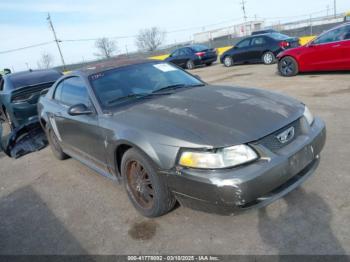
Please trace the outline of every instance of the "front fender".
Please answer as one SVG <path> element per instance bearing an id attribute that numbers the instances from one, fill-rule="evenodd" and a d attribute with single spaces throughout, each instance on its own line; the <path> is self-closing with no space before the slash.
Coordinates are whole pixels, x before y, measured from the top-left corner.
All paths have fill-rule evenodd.
<path id="1" fill-rule="evenodd" d="M 144 153 L 154 164 L 157 169 L 162 170 L 167 170 L 172 168 L 175 164 L 176 157 L 179 150 L 179 147 L 169 146 L 161 143 L 154 135 L 150 134 L 145 134 L 137 130 L 130 129 L 126 130 L 127 129 L 114 133 L 106 134 L 107 141 L 107 161 L 111 169 L 117 174 L 119 174 L 116 153 L 119 147 L 124 145 L 135 148 Z"/>

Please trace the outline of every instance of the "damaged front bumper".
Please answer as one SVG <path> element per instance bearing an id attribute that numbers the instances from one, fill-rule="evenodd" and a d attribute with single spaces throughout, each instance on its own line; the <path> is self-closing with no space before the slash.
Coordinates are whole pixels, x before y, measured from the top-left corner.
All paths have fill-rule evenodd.
<path id="1" fill-rule="evenodd" d="M 3 128 L 1 134 L 1 147 L 5 154 L 13 158 L 18 158 L 32 152 L 38 151 L 42 149 L 47 146 L 48 142 L 45 133 L 40 124 L 38 117 L 32 117 L 29 121 L 22 125 L 17 127 L 14 130 L 6 132 Z"/>
<path id="2" fill-rule="evenodd" d="M 320 160 L 320 153 L 325 145 L 326 135 L 325 125 L 321 119 L 317 118 L 306 134 L 299 135 L 294 141 L 277 152 L 273 152 L 262 145 L 256 144 L 251 145 L 260 153 L 261 157 L 259 160 L 253 163 L 231 169 L 213 170 L 200 170 L 185 168 L 167 172 L 167 182 L 181 204 L 191 208 L 208 212 L 228 215 L 232 214 L 255 207 L 262 207 L 282 197 L 300 185 L 315 172 Z"/>

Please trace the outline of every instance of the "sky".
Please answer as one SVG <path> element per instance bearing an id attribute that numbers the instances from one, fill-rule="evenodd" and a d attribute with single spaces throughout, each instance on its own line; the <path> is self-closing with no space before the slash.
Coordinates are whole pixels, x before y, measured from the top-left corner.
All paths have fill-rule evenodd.
<path id="1" fill-rule="evenodd" d="M 156 26 L 167 32 L 164 45 L 193 39 L 193 33 L 209 30 L 243 22 L 243 16 L 240 0 L 129 0 L 125 1 L 117 0 L 57 0 L 53 1 L 35 0 L 0 0 L 0 69 L 9 68 L 19 71 L 29 68 L 36 69 L 42 53 L 49 53 L 53 58 L 54 65 L 62 65 L 55 43 L 9 53 L 1 53 L 8 50 L 53 41 L 53 36 L 46 19 L 48 11 L 50 13 L 58 38 L 62 40 L 68 40 L 87 39 L 105 37 L 127 37 L 125 38 L 115 38 L 120 54 L 136 50 L 135 37 L 139 30 Z M 309 13 L 315 16 L 326 15 L 328 6 L 330 14 L 333 8 L 333 0 L 295 0 L 291 1 L 271 0 L 245 0 L 246 11 L 249 18 L 257 17 L 266 19 L 266 24 L 296 20 L 309 17 Z M 71 41 L 61 43 L 62 50 L 66 64 L 75 63 L 97 59 L 94 55 L 97 51 L 94 45 L 94 41 Z M 350 11 L 350 0 L 337 0 L 337 12 Z"/>

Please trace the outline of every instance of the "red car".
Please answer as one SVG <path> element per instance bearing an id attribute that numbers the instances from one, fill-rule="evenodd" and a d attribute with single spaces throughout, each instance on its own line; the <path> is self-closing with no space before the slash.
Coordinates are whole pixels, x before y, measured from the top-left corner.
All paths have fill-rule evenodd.
<path id="1" fill-rule="evenodd" d="M 315 39 L 304 46 L 286 50 L 282 52 L 277 56 L 278 60 L 278 70 L 282 76 L 294 76 L 300 72 L 321 71 L 343 71 L 350 70 L 350 23 L 345 23 L 330 30 L 322 34 Z"/>

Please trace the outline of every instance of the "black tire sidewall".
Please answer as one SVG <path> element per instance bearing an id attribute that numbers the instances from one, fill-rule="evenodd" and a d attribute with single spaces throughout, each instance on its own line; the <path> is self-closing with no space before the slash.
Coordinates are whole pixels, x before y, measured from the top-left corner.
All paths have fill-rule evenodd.
<path id="1" fill-rule="evenodd" d="M 62 149 L 59 145 L 57 145 L 58 149 L 54 144 L 54 142 L 52 140 L 52 136 L 55 136 L 57 140 L 57 138 L 56 135 L 52 129 L 48 128 L 46 130 L 46 135 L 49 142 L 49 143 L 51 150 L 56 158 L 60 160 L 63 160 L 68 158 L 68 155 L 65 154 Z"/>
<path id="2" fill-rule="evenodd" d="M 131 148 L 124 154 L 122 159 L 121 166 L 121 173 L 123 178 L 123 182 L 127 193 L 129 198 L 133 205 L 143 216 L 150 217 L 157 217 L 162 215 L 166 213 L 171 210 L 175 203 L 174 199 L 164 180 L 164 178 L 156 172 L 156 168 L 150 159 L 141 152 L 135 148 Z M 154 201 L 153 206 L 149 209 L 145 209 L 138 204 L 136 200 L 129 187 L 126 176 L 127 168 L 130 161 L 136 161 L 140 162 L 147 171 L 152 183 L 154 190 Z"/>
<path id="3" fill-rule="evenodd" d="M 278 65 L 278 70 L 280 75 L 286 77 L 291 77 L 297 75 L 299 71 L 299 67 L 297 62 L 294 58 L 290 56 L 286 56 L 279 60 Z M 284 75 L 281 68 L 282 64 L 282 61 L 289 59 L 293 62 L 294 66 L 294 69 L 292 73 L 287 75 L 285 73 Z"/>

